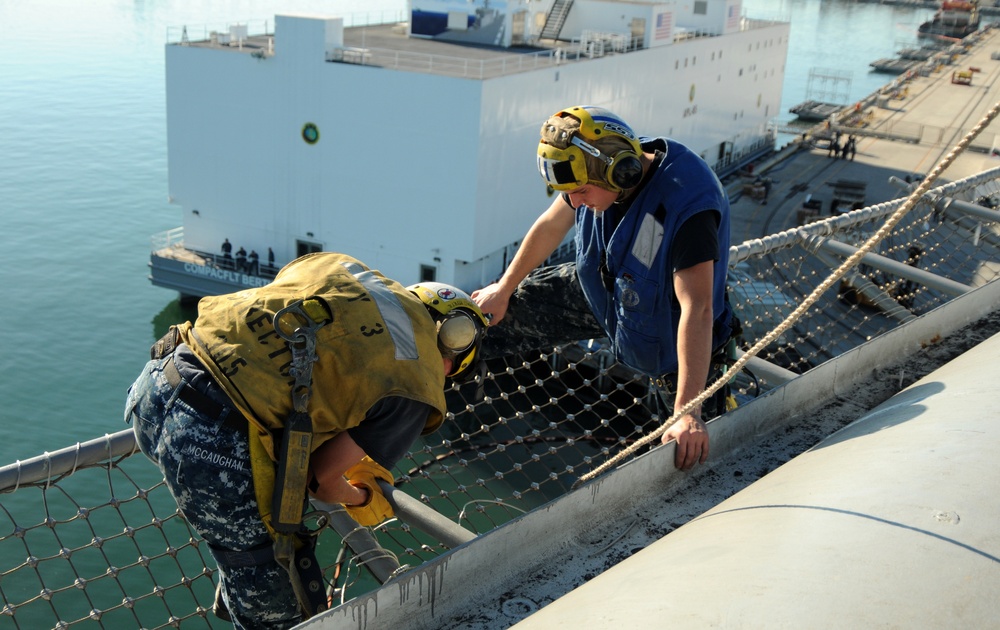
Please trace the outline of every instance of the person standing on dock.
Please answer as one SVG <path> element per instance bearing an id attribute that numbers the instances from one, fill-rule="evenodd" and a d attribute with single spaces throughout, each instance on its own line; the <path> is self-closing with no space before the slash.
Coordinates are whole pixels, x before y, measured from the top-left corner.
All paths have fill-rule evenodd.
<path id="1" fill-rule="evenodd" d="M 420 435 L 435 431 L 444 422 L 446 381 L 461 382 L 478 372 L 486 319 L 468 295 L 448 285 L 430 282 L 404 287 L 346 255 L 327 252 L 306 255 L 285 266 L 269 285 L 200 300 L 197 321 L 174 326 L 150 349 L 151 359 L 128 391 L 124 417 L 133 427 L 139 449 L 158 466 L 181 512 L 207 543 L 220 571 L 215 613 L 240 628 L 289 628 L 328 606 L 321 568 L 315 557 L 316 536 L 302 523 L 309 496 L 324 502 L 342 504 L 360 526 L 375 526 L 394 514 L 378 483 L 394 483 L 390 470 Z"/>
<path id="2" fill-rule="evenodd" d="M 727 195 L 717 176 L 700 157 L 681 144 L 668 138 L 639 138 L 627 123 L 608 110 L 596 107 L 572 107 L 557 112 L 542 125 L 536 163 L 545 182 L 559 194 L 529 230 L 514 259 L 498 281 L 471 294 L 492 321 L 483 350 L 494 356 L 607 336 L 618 361 L 649 376 L 666 408 L 680 409 L 703 391 L 711 372 L 724 370 L 726 348 L 739 326 L 726 297 L 730 211 Z M 705 461 L 709 452 L 709 437 L 700 407 L 679 418 L 663 435 L 662 442 L 677 441 L 675 465 L 683 470 Z M 536 269 L 550 257 L 575 225 L 576 231 L 576 262 Z M 725 411 L 725 393 L 705 403 L 707 416 Z"/>
<path id="3" fill-rule="evenodd" d="M 236 253 L 235 259 L 236 267 L 236 271 L 242 272 L 246 270 L 247 254 L 245 249 L 241 246 Z"/>
<path id="4" fill-rule="evenodd" d="M 232 268 L 232 245 L 228 239 L 229 238 L 225 238 L 223 244 L 221 245 L 221 249 L 223 253 L 223 267 L 227 269 Z"/>

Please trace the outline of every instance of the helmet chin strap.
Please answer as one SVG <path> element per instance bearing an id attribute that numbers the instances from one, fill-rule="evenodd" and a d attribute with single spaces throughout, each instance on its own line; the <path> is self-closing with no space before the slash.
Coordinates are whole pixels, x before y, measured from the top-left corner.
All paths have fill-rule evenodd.
<path id="1" fill-rule="evenodd" d="M 475 393 L 475 400 L 480 401 L 484 399 L 485 395 L 485 385 L 487 370 L 485 361 L 481 358 L 477 358 L 478 366 L 479 378 Z"/>

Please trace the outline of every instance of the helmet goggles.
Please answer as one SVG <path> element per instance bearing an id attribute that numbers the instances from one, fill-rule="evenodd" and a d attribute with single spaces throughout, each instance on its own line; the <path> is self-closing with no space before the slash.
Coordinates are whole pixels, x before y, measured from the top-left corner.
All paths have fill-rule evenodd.
<path id="1" fill-rule="evenodd" d="M 587 168 L 584 152 L 609 163 L 609 159 L 592 145 L 574 135 L 570 140 L 570 145 L 564 149 L 560 149 L 553 145 L 543 143 L 539 144 L 537 154 L 537 164 L 540 174 L 549 186 L 555 190 L 564 192 L 579 188 L 589 183 Z"/>

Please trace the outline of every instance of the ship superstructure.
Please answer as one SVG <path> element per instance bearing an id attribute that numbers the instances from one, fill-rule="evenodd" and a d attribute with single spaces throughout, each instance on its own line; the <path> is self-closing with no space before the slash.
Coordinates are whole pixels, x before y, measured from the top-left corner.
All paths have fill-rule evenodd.
<path id="1" fill-rule="evenodd" d="M 151 282 L 196 297 L 267 283 L 276 268 L 304 253 L 321 250 L 347 252 L 402 283 L 437 280 L 473 290 L 500 275 L 530 224 L 551 199 L 534 168 L 539 125 L 551 113 L 573 104 L 599 105 L 614 110 L 644 135 L 667 135 L 688 144 L 721 173 L 774 146 L 773 119 L 779 112 L 790 25 L 743 18 L 739 0 L 702 0 L 691 4 L 603 1 L 436 2 L 411 3 L 408 14 L 356 24 L 341 16 L 281 15 L 258 36 L 245 23 L 198 35 L 186 29 L 166 49 L 169 194 L 182 209 L 183 226 L 154 238 Z M 220 247 L 226 238 L 233 247 L 229 258 Z M 238 247 L 249 259 L 237 259 Z"/>

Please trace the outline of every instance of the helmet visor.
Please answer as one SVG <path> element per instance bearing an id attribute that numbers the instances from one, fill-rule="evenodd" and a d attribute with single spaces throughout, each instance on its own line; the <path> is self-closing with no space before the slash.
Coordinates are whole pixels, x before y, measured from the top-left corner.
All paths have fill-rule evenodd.
<path id="1" fill-rule="evenodd" d="M 572 145 L 563 150 L 543 142 L 539 144 L 537 152 L 537 167 L 542 177 L 551 188 L 558 191 L 570 191 L 588 184 L 587 166 L 584 155 L 580 148 Z"/>

